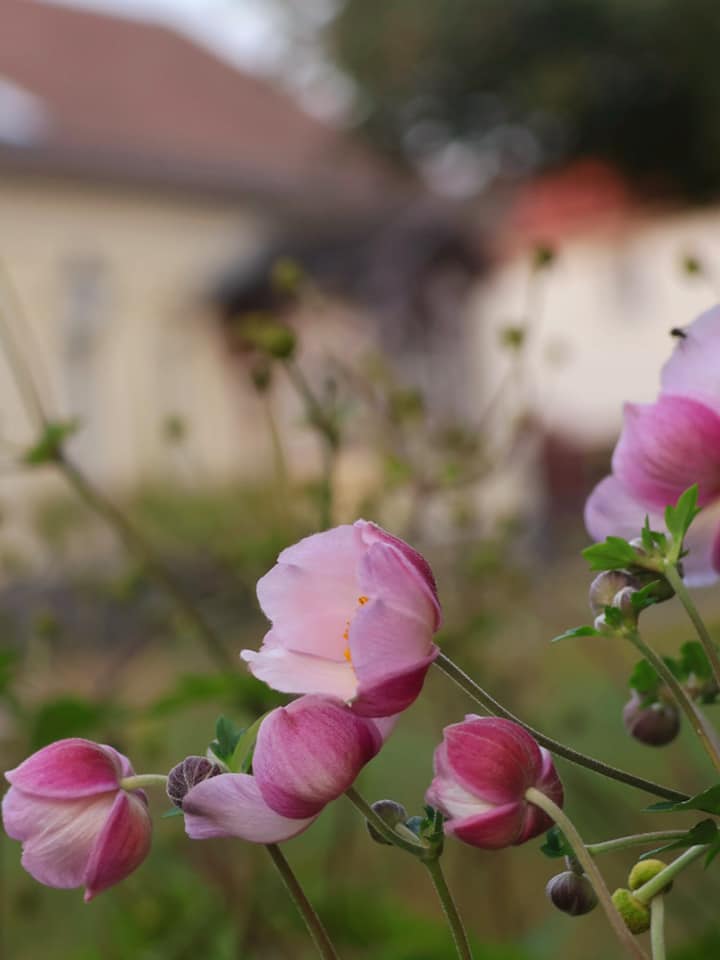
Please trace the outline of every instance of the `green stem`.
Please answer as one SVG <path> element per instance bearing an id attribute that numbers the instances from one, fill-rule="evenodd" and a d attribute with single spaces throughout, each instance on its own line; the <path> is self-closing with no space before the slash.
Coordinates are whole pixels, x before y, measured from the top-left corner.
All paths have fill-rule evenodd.
<path id="1" fill-rule="evenodd" d="M 666 960 L 664 925 L 665 912 L 663 895 L 659 894 L 650 901 L 651 920 L 650 935 L 652 956 L 653 960 Z"/>
<path id="2" fill-rule="evenodd" d="M 542 745 L 558 756 L 608 778 L 621 782 L 662 798 L 680 802 L 688 799 L 688 795 L 636 776 L 572 749 L 542 733 L 520 719 L 504 707 L 445 655 L 440 652 L 434 664 L 451 679 L 490 714 L 500 716 L 518 724 L 526 730 Z"/>
<path id="3" fill-rule="evenodd" d="M 710 635 L 705 624 L 696 607 L 693 599 L 675 565 L 667 564 L 664 571 L 667 580 L 673 588 L 692 622 L 710 663 L 716 685 L 720 690 L 720 657 L 717 648 Z"/>
<path id="4" fill-rule="evenodd" d="M 166 775 L 154 774 L 143 774 L 139 775 L 135 775 L 123 778 L 119 782 L 120 787 L 124 790 L 129 791 L 151 786 L 166 786 L 168 778 Z"/>
<path id="5" fill-rule="evenodd" d="M 114 529 L 129 551 L 140 558 L 155 581 L 162 586 L 204 643 L 208 653 L 220 669 L 225 670 L 233 666 L 234 662 L 222 642 L 197 608 L 185 595 L 182 589 L 141 533 L 133 526 L 121 510 L 117 507 L 96 488 L 75 464 L 62 454 L 56 462 L 57 466 L 81 499 Z"/>
<path id="6" fill-rule="evenodd" d="M 686 836 L 687 831 L 679 830 L 670 830 L 666 831 L 659 831 L 621 837 L 592 844 L 587 844 L 586 849 L 594 856 L 606 853 L 613 852 L 637 846 L 650 846 L 654 844 L 679 839 Z"/>
<path id="7" fill-rule="evenodd" d="M 318 915 L 311 904 L 280 848 L 275 844 L 265 844 L 266 848 L 289 894 L 300 914 L 321 957 L 325 960 L 338 960 L 338 956 L 332 943 Z"/>
<path id="8" fill-rule="evenodd" d="M 716 746 L 714 732 L 708 728 L 706 719 L 698 712 L 689 696 L 662 658 L 646 643 L 642 640 L 637 630 L 629 630 L 624 634 L 649 663 L 671 692 L 678 705 L 684 712 L 692 728 L 702 744 L 716 769 L 720 772 L 720 754 Z"/>
<path id="9" fill-rule="evenodd" d="M 363 797 L 359 794 L 355 788 L 351 787 L 344 793 L 360 813 L 387 842 L 415 856 L 422 857 L 427 854 L 430 848 L 406 828 L 401 834 L 387 824 L 372 808 Z"/>
<path id="10" fill-rule="evenodd" d="M 472 954 L 466 931 L 453 897 L 448 886 L 438 858 L 424 862 L 429 874 L 451 931 L 459 960 L 472 960 Z"/>
<path id="11" fill-rule="evenodd" d="M 599 900 L 618 939 L 630 955 L 641 960 L 648 959 L 626 926 L 620 914 L 613 903 L 609 891 L 593 858 L 585 847 L 581 837 L 572 822 L 558 805 L 543 793 L 531 786 L 525 793 L 526 800 L 544 811 L 557 825 L 563 833 L 591 883 Z"/>
<path id="12" fill-rule="evenodd" d="M 633 896 L 642 903 L 647 904 L 658 894 L 663 891 L 675 876 L 709 850 L 707 845 L 693 845 L 641 887 L 634 891 Z"/>

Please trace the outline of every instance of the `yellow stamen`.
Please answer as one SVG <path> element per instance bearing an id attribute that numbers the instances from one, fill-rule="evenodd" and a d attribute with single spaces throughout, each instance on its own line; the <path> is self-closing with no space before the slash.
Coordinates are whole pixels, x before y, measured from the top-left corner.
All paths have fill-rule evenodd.
<path id="1" fill-rule="evenodd" d="M 358 598 L 358 602 L 361 606 L 366 604 L 369 600 L 370 599 L 366 596 L 363 595 Z"/>

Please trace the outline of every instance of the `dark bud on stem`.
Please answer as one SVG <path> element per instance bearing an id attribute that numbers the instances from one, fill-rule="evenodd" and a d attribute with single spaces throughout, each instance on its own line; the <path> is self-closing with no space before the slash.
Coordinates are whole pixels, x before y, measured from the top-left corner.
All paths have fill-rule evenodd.
<path id="1" fill-rule="evenodd" d="M 585 876 L 571 871 L 566 871 L 551 878 L 546 887 L 546 894 L 554 906 L 559 910 L 571 916 L 580 916 L 591 912 L 597 904 L 597 898 L 590 882 Z"/>
<path id="2" fill-rule="evenodd" d="M 221 767 L 205 757 L 197 756 L 190 756 L 174 767 L 168 775 L 166 790 L 168 797 L 175 806 L 182 808 L 182 801 L 191 788 L 202 782 L 223 772 Z"/>
<path id="3" fill-rule="evenodd" d="M 675 739 L 680 729 L 680 718 L 679 711 L 673 704 L 657 702 L 643 707 L 642 698 L 634 691 L 623 710 L 623 722 L 628 733 L 634 738 L 647 745 L 654 746 L 663 746 Z"/>
<path id="4" fill-rule="evenodd" d="M 389 799 L 374 802 L 372 805 L 372 809 L 386 824 L 390 829 L 394 829 L 397 825 L 406 821 L 408 816 L 406 809 L 401 804 Z M 369 833 L 373 840 L 379 843 L 387 845 L 392 845 L 390 841 L 386 840 L 368 820 L 366 824 Z"/>

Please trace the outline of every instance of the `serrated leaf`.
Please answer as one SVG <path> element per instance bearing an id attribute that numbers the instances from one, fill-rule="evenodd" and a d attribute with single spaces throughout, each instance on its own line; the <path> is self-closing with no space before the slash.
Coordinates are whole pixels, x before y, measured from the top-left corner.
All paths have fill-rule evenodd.
<path id="1" fill-rule="evenodd" d="M 655 699 L 660 683 L 660 679 L 654 669 L 647 660 L 643 659 L 636 663 L 630 676 L 629 681 L 630 688 L 634 690 L 647 701 L 651 702 Z"/>
<path id="2" fill-rule="evenodd" d="M 604 618 L 607 625 L 613 629 L 620 629 L 623 625 L 624 620 L 623 615 L 620 609 L 610 605 L 606 605 L 604 611 Z"/>
<path id="3" fill-rule="evenodd" d="M 578 637 L 595 636 L 601 636 L 601 632 L 589 625 L 585 625 L 570 629 L 552 639 L 550 643 L 555 643 L 562 640 Z"/>
<path id="4" fill-rule="evenodd" d="M 686 678 L 692 674 L 699 679 L 706 680 L 712 679 L 713 675 L 711 666 L 709 660 L 701 643 L 697 641 L 688 641 L 681 646 L 680 651 L 680 661 Z"/>
<path id="5" fill-rule="evenodd" d="M 209 745 L 212 752 L 221 762 L 227 765 L 232 757 L 237 746 L 245 731 L 243 728 L 236 727 L 234 723 L 223 715 L 216 720 L 216 737 Z"/>
<path id="6" fill-rule="evenodd" d="M 645 810 L 648 812 L 671 812 L 687 810 L 698 810 L 715 815 L 720 814 L 720 784 L 717 784 L 683 802 L 663 801 L 652 805 Z"/>
<path id="7" fill-rule="evenodd" d="M 685 536 L 694 519 L 699 513 L 701 509 L 697 506 L 698 494 L 698 485 L 695 484 L 682 493 L 674 506 L 667 506 L 665 513 L 665 524 L 672 537 L 674 547 L 679 551 Z"/>
<path id="8" fill-rule="evenodd" d="M 583 550 L 582 554 L 589 564 L 591 569 L 600 571 L 620 569 L 637 564 L 637 555 L 633 547 L 624 539 L 617 537 L 609 537 L 603 542 L 591 545 Z"/>

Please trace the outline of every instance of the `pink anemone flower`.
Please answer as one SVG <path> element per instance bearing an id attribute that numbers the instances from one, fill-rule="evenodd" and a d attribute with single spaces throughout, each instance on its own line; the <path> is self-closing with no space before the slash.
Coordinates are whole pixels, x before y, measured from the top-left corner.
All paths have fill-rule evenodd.
<path id="1" fill-rule="evenodd" d="M 11 786 L 2 801 L 2 818 L 6 834 L 23 844 L 22 865 L 39 882 L 57 888 L 85 887 L 85 901 L 124 879 L 141 864 L 149 852 L 152 828 L 145 795 L 141 790 L 124 791 L 119 781 L 134 774 L 128 759 L 111 747 L 76 738 L 56 742 L 38 751 L 5 775 Z"/>
<path id="2" fill-rule="evenodd" d="M 548 829 L 553 823 L 545 813 L 525 799 L 525 792 L 532 786 L 561 806 L 563 801 L 563 789 L 549 752 L 538 745 L 530 734 L 517 724 L 501 718 L 468 715 L 464 721 L 444 728 L 442 743 L 436 748 L 434 759 L 435 776 L 426 794 L 426 800 L 447 818 L 444 831 L 471 845 L 486 849 L 496 849 L 523 843 Z"/>
<path id="3" fill-rule="evenodd" d="M 662 371 L 660 396 L 654 404 L 625 404 L 625 423 L 612 458 L 612 473 L 596 486 L 586 503 L 585 520 L 589 534 L 598 541 L 612 535 L 631 539 L 638 536 L 646 515 L 655 530 L 664 530 L 664 508 L 675 502 L 683 491 L 697 482 L 702 511 L 691 527 L 686 538 L 687 555 L 683 561 L 685 581 L 692 586 L 708 585 L 720 579 L 720 306 L 700 315 L 678 338 L 673 353 Z"/>
<path id="4" fill-rule="evenodd" d="M 432 638 L 442 621 L 434 577 L 425 559 L 407 544 L 371 523 L 361 520 L 307 537 L 281 553 L 275 566 L 259 581 L 257 589 L 260 605 L 272 624 L 259 651 L 243 650 L 241 655 L 254 675 L 280 692 L 327 694 L 348 702 L 356 713 L 371 717 L 390 716 L 407 708 L 420 693 L 427 670 L 439 652 Z"/>

